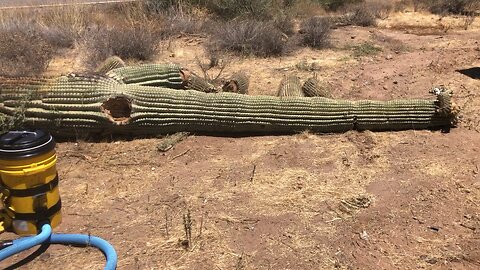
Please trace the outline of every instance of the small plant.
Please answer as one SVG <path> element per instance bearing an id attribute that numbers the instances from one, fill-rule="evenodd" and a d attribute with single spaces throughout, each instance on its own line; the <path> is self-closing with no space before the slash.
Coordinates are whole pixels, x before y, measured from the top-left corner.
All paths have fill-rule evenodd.
<path id="1" fill-rule="evenodd" d="M 203 79 L 208 83 L 214 85 L 218 85 L 219 81 L 220 81 L 220 77 L 229 63 L 229 61 L 225 60 L 221 60 L 219 54 L 215 52 L 211 52 L 213 53 L 209 53 L 209 55 L 207 63 L 201 61 L 200 58 L 196 57 L 195 61 L 197 65 L 202 72 Z M 211 75 L 210 71 L 216 67 L 220 68 L 216 75 Z"/>
<path id="2" fill-rule="evenodd" d="M 235 266 L 235 270 L 245 270 L 247 267 L 246 255 L 242 252 L 242 253 L 238 258 L 237 262 Z"/>
<path id="3" fill-rule="evenodd" d="M 351 48 L 353 52 L 353 57 L 357 58 L 367 56 L 374 55 L 382 51 L 382 49 L 369 42 L 365 42 L 365 43 L 358 45 L 352 46 Z"/>
<path id="4" fill-rule="evenodd" d="M 463 18 L 463 22 L 464 30 L 468 30 L 471 25 L 472 25 L 475 20 L 476 17 L 475 16 L 473 13 L 473 12 L 470 13 L 465 15 L 464 20 Z"/>
<path id="5" fill-rule="evenodd" d="M 17 100 L 15 111 L 12 115 L 5 115 L 0 112 L 0 134 L 7 132 L 11 130 L 22 128 L 24 125 L 26 108 L 26 104 L 35 96 L 33 92 L 29 92 L 21 97 L 21 98 Z"/>
<path id="6" fill-rule="evenodd" d="M 302 36 L 301 40 L 304 45 L 314 48 L 322 48 L 328 46 L 329 44 L 331 29 L 331 24 L 328 18 L 312 17 L 302 22 L 300 32 Z"/>
<path id="7" fill-rule="evenodd" d="M 247 19 L 248 20 L 236 20 L 223 23 L 219 23 L 212 28 L 210 41 L 207 45 L 207 50 L 222 50 L 236 52 L 245 55 L 252 55 L 262 57 L 279 56 L 285 54 L 287 50 L 287 43 L 281 31 L 276 28 L 272 22 L 265 22 Z"/>
<path id="8" fill-rule="evenodd" d="M 185 235 L 185 239 L 182 243 L 185 247 L 187 249 L 191 249 L 192 247 L 192 228 L 193 222 L 191 218 L 191 216 L 190 209 L 187 209 L 187 213 L 183 215 L 183 222 Z"/>

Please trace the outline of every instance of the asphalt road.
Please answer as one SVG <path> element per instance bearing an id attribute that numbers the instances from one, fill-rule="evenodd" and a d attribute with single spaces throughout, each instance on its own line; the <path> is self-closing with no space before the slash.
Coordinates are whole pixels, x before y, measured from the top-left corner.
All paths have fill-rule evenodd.
<path id="1" fill-rule="evenodd" d="M 114 2 L 126 2 L 137 1 L 135 0 L 0 0 L 0 8 L 11 8 L 34 7 L 51 6 L 62 5 L 83 4 L 96 4 Z"/>

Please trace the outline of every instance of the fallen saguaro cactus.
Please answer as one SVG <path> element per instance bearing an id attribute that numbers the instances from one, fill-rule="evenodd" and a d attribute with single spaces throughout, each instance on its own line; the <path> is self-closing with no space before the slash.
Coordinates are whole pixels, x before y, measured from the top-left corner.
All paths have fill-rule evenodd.
<path id="1" fill-rule="evenodd" d="M 0 117 L 4 124 L 21 122 L 25 127 L 44 128 L 55 134 L 70 137 L 85 133 L 94 134 L 129 134 L 135 136 L 151 134 L 171 134 L 177 132 L 202 132 L 218 134 L 280 134 L 300 132 L 306 130 L 325 133 L 355 130 L 370 130 L 375 131 L 417 129 L 447 129 L 451 127 L 454 119 L 448 94 L 443 91 L 435 92 L 436 98 L 429 100 L 424 99 L 377 101 L 363 100 L 359 101 L 337 100 L 320 97 L 291 97 L 251 96 L 232 93 L 206 93 L 190 90 L 173 90 L 169 88 L 146 86 L 140 84 L 161 81 L 160 75 L 144 76 L 131 71 L 121 73 L 121 81 L 113 76 L 91 76 L 74 75 L 64 76 L 54 79 L 0 79 Z M 124 80 L 134 83 L 125 85 Z"/>

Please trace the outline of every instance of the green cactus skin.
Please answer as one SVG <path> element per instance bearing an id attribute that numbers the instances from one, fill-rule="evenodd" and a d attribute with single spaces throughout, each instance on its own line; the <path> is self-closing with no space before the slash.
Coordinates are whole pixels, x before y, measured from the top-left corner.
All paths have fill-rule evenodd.
<path id="1" fill-rule="evenodd" d="M 112 57 L 107 58 L 96 70 L 95 72 L 101 74 L 105 74 L 114 69 L 124 67 L 126 66 L 125 63 L 120 57 L 116 56 L 112 56 Z"/>
<path id="2" fill-rule="evenodd" d="M 370 130 L 375 131 L 417 129 L 436 129 L 449 128 L 452 123 L 452 115 L 448 110 L 450 103 L 449 99 L 442 97 L 448 93 L 437 94 L 437 99 L 429 100 L 355 101 L 337 100 L 320 97 L 291 97 L 251 96 L 232 93 L 224 93 L 210 94 L 192 90 L 176 91 L 167 88 L 122 84 L 108 77 L 71 75 L 48 81 L 43 85 L 34 81 L 33 85 L 20 84 L 15 89 L 23 93 L 29 93 L 30 100 L 2 95 L 0 106 L 0 117 L 13 117 L 21 105 L 24 116 L 24 125 L 28 127 L 45 128 L 58 136 L 71 137 L 80 134 L 128 134 L 137 136 L 181 132 L 224 134 L 289 134 L 309 130 L 322 133 L 341 132 L 352 130 Z M 7 85 L 0 79 L 0 85 Z M 8 87 L 0 91 L 10 91 Z"/>
<path id="3" fill-rule="evenodd" d="M 298 77 L 294 75 L 289 75 L 285 77 L 284 77 L 280 83 L 279 89 L 277 93 L 277 97 L 303 97 L 305 96 L 302 90 L 302 86 L 299 77 Z"/>
<path id="4" fill-rule="evenodd" d="M 241 71 L 242 72 L 237 72 L 233 74 L 232 75 L 225 83 L 222 89 L 225 92 L 229 92 L 243 94 L 248 94 L 249 84 L 249 77 L 245 72 Z"/>
<path id="5" fill-rule="evenodd" d="M 123 67 L 114 69 L 106 73 L 107 76 L 125 84 L 134 85 L 153 86 L 177 89 L 185 89 L 185 84 L 181 69 L 178 65 L 172 64 L 143 64 L 145 65 Z"/>
<path id="6" fill-rule="evenodd" d="M 327 88 L 320 83 L 317 78 L 313 77 L 306 80 L 302 87 L 302 90 L 307 97 L 324 97 L 331 98 L 331 95 Z"/>

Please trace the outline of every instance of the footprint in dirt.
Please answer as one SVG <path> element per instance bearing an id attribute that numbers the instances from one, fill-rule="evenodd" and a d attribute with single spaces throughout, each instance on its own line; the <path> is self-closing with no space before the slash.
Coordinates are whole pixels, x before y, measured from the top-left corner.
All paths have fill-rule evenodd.
<path id="1" fill-rule="evenodd" d="M 375 155 L 374 150 L 377 144 L 375 136 L 372 132 L 366 131 L 364 132 L 353 132 L 346 135 L 348 140 L 355 145 L 358 150 L 359 155 L 361 164 L 371 164 L 380 156 L 376 154 Z"/>

